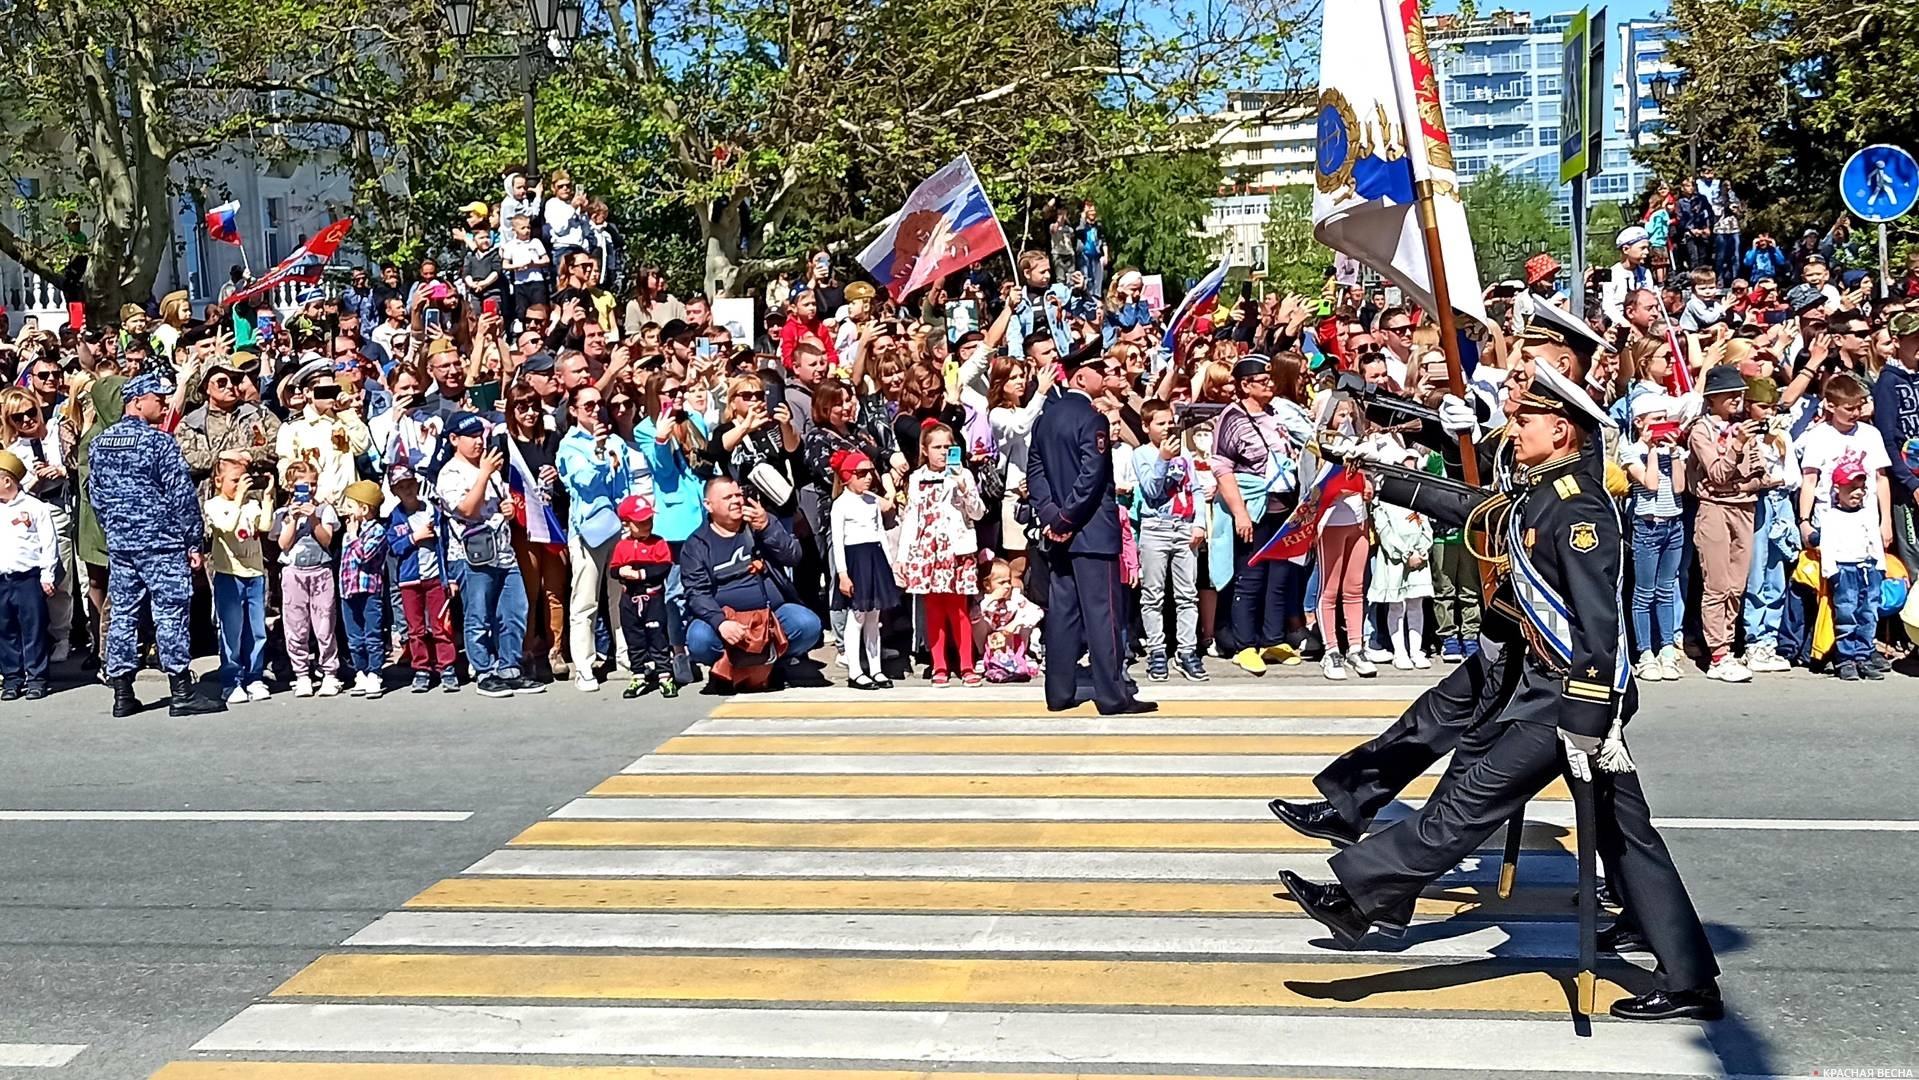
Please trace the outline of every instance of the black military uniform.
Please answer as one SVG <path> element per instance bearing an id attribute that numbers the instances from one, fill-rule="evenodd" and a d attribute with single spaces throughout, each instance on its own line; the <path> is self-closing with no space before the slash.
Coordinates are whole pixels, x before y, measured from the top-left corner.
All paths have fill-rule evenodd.
<path id="1" fill-rule="evenodd" d="M 1049 710 L 1062 711 L 1075 706 L 1078 659 L 1083 651 L 1089 658 L 1097 710 L 1106 715 L 1150 711 L 1154 705 L 1137 701 L 1125 675 L 1126 603 L 1119 558 L 1122 545 L 1110 443 L 1110 423 L 1085 392 L 1074 389 L 1048 400 L 1035 424 L 1027 464 L 1028 495 L 1036 523 L 1044 531 L 1066 536 L 1064 541 L 1041 539 L 1050 578 L 1045 613 L 1045 698 Z M 1104 372 L 1104 361 L 1083 349 L 1069 357 L 1075 371 L 1093 366 Z"/>
<path id="2" fill-rule="evenodd" d="M 1402 912 L 1426 885 L 1476 851 L 1554 777 L 1568 769 L 1561 736 L 1590 752 L 1635 710 L 1636 694 L 1627 664 L 1619 600 L 1622 543 L 1615 507 L 1592 472 L 1599 453 L 1597 439 L 1589 436 L 1587 448 L 1514 475 L 1514 511 L 1506 530 L 1526 647 L 1511 697 L 1497 717 L 1464 730 L 1447 773 L 1419 812 L 1337 853 L 1330 862 L 1340 886 L 1320 887 L 1283 871 L 1281 878 L 1301 905 L 1350 945 L 1379 915 Z M 1635 773 L 1594 772 L 1599 848 L 1606 857 L 1612 880 L 1660 964 L 1663 990 L 1616 1006 L 1615 1015 L 1645 1019 L 1718 1016 L 1717 965 L 1696 912 L 1655 827 Z M 1581 422 L 1603 415 L 1569 381 L 1544 372 L 1523 399 L 1525 407 L 1559 412 Z"/>
<path id="3" fill-rule="evenodd" d="M 1354 843 L 1378 812 L 1397 798 L 1406 785 L 1454 748 L 1469 727 L 1497 715 L 1517 684 L 1523 643 L 1511 590 L 1500 570 L 1493 595 L 1486 598 L 1478 650 L 1421 695 L 1385 732 L 1334 760 L 1313 781 L 1325 800 L 1304 804 L 1276 798 L 1268 803 L 1272 813 L 1300 832 L 1342 845 Z M 1448 487 L 1436 487 L 1412 478 L 1384 477 L 1377 481 L 1380 500 L 1423 513 L 1438 524 L 1459 528 L 1482 500 L 1507 491 L 1513 463 L 1503 441 L 1487 440 L 1475 444 L 1480 476 L 1493 478 L 1491 488 L 1479 497 L 1463 497 Z M 1564 344 L 1588 361 L 1595 350 L 1608 347 L 1600 337 L 1554 308 L 1529 321 L 1523 341 Z M 1460 475 L 1460 445 L 1429 421 L 1414 438 L 1443 453 L 1449 473 Z M 1389 915 L 1381 925 L 1390 930 L 1402 925 Z"/>

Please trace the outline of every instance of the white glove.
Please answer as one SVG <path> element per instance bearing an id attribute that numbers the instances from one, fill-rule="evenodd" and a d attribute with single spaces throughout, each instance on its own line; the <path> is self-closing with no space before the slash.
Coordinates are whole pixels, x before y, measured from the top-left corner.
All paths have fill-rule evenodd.
<path id="1" fill-rule="evenodd" d="M 1592 778 L 1591 762 L 1588 753 L 1578 747 L 1572 736 L 1562 730 L 1559 735 L 1563 745 L 1571 776 L 1582 782 L 1591 782 Z"/>
<path id="2" fill-rule="evenodd" d="M 1440 425 L 1447 434 L 1456 438 L 1462 435 L 1469 435 L 1475 433 L 1478 427 L 1477 413 L 1473 405 L 1458 396 L 1447 394 L 1442 397 L 1438 407 Z"/>

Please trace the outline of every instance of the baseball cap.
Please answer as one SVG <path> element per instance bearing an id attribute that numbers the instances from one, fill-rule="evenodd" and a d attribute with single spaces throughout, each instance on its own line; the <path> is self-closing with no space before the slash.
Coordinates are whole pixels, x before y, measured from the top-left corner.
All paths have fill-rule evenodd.
<path id="1" fill-rule="evenodd" d="M 490 205 L 483 201 L 475 201 L 464 206 L 461 211 L 468 217 L 485 217 L 490 215 Z"/>
<path id="2" fill-rule="evenodd" d="M 620 501 L 617 507 L 617 514 L 621 521 L 640 522 L 652 519 L 654 515 L 654 507 L 651 499 L 643 495 L 636 494 L 627 496 Z"/>
<path id="3" fill-rule="evenodd" d="M 683 320 L 675 318 L 669 320 L 661 327 L 660 340 L 664 341 L 682 338 L 697 333 L 697 328 Z"/>
<path id="4" fill-rule="evenodd" d="M 1854 457 L 1847 457 L 1835 466 L 1832 476 L 1832 482 L 1835 487 L 1844 487 L 1862 481 L 1866 474 L 1862 460 Z"/>
<path id="5" fill-rule="evenodd" d="M 543 351 L 534 354 L 520 363 L 519 371 L 523 374 L 550 373 L 554 371 L 556 366 L 554 357 L 549 353 Z"/>
<path id="6" fill-rule="evenodd" d="M 479 414 L 463 410 L 454 413 L 448 420 L 445 429 L 448 434 L 458 436 L 482 436 L 486 430 L 486 422 Z"/>

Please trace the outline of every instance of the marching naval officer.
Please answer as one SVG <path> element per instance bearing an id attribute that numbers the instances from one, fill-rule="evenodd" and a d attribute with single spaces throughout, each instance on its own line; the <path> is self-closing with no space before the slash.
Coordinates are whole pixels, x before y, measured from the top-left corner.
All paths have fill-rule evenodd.
<path id="1" fill-rule="evenodd" d="M 1045 616 L 1045 700 L 1050 711 L 1062 711 L 1075 706 L 1078 659 L 1083 651 L 1090 660 L 1096 708 L 1104 715 L 1154 712 L 1158 705 L 1137 700 L 1124 672 L 1126 641 L 1125 596 L 1119 560 L 1122 542 L 1110 443 L 1110 420 L 1094 405 L 1094 396 L 1102 393 L 1108 368 L 1095 343 L 1066 357 L 1068 390 L 1046 403 L 1032 432 L 1027 469 L 1028 499 L 1040 530 L 1050 578 Z"/>
<path id="2" fill-rule="evenodd" d="M 1578 781 L 1593 779 L 1600 818 L 1598 844 L 1609 856 L 1613 884 L 1658 962 L 1659 989 L 1612 1005 L 1612 1015 L 1628 1020 L 1717 1019 L 1723 1015 L 1712 948 L 1651 816 L 1619 731 L 1636 706 L 1619 605 L 1622 542 L 1615 508 L 1595 474 L 1604 414 L 1571 380 L 1541 365 L 1510 392 L 1515 504 L 1507 535 L 1514 591 L 1527 644 L 1517 687 L 1497 718 L 1466 731 L 1442 782 L 1417 813 L 1335 854 L 1329 863 L 1340 883 L 1320 886 L 1284 870 L 1279 877 L 1302 907 L 1349 947 L 1362 937 L 1377 914 L 1402 910 L 1428 884 L 1476 851 L 1561 770 Z"/>

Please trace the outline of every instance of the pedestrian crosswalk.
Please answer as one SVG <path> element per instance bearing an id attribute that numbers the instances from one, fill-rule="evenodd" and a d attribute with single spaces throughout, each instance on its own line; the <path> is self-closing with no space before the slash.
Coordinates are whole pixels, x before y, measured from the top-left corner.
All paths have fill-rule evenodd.
<path id="1" fill-rule="evenodd" d="M 1263 804 L 1273 796 L 1312 798 L 1311 772 L 1385 726 L 1406 701 L 1348 696 L 1186 699 L 1148 717 L 1047 716 L 1029 697 L 906 694 L 886 697 L 735 700 L 452 878 L 429 886 L 212 1032 L 156 1080 L 922 1080 L 1087 1080 L 1363 1075 L 1721 1075 L 1720 1063 L 1696 1026 L 1573 1022 L 1572 833 L 1565 789 L 1556 783 L 1529 811 L 1517 892 L 1496 897 L 1497 851 L 1470 858 L 1423 895 L 1405 940 L 1370 937 L 1346 953 L 1277 888 L 1280 868 L 1325 880 L 1330 848 L 1275 823 Z M 1620 962 L 1601 971 L 1599 1008 L 1648 986 L 1648 973 Z M 1429 795 L 1438 769 L 1407 788 L 1407 804 Z"/>

